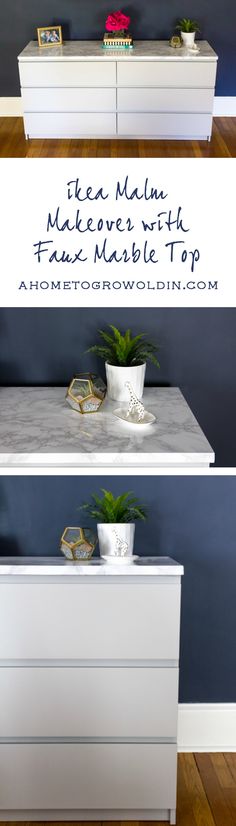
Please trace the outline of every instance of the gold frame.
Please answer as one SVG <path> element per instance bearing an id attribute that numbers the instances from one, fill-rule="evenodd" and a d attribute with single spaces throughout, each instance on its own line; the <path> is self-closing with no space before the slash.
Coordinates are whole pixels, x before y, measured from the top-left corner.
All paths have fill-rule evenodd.
<path id="1" fill-rule="evenodd" d="M 80 413 L 83 415 L 92 415 L 98 412 L 105 399 L 106 395 L 106 390 L 103 399 L 99 399 L 99 396 L 96 396 L 92 389 L 93 379 L 97 377 L 97 375 L 89 372 L 87 374 L 86 372 L 75 375 L 71 381 L 66 393 L 66 398 L 71 398 L 78 408 Z M 77 401 L 76 397 L 73 394 L 71 390 L 71 386 L 75 380 L 79 380 L 79 379 L 87 381 L 90 389 L 90 391 L 87 396 L 83 397 L 82 402 L 86 401 L 88 399 L 93 395 L 100 401 L 99 409 L 97 410 L 84 411 L 81 407 L 81 401 Z"/>
<path id="2" fill-rule="evenodd" d="M 79 561 L 74 554 L 75 549 L 80 546 L 84 542 L 90 545 L 91 551 L 87 558 L 89 560 L 92 556 L 98 542 L 98 538 L 94 532 L 95 540 L 95 544 L 91 545 L 86 538 L 83 527 L 73 526 L 67 526 L 64 530 L 60 541 L 61 545 L 63 544 L 70 550 L 72 554 L 73 560 L 79 562 Z M 68 543 L 64 537 L 68 530 L 77 530 L 80 529 L 80 539 L 73 543 Z M 81 558 L 81 562 L 87 561 L 85 557 Z"/>
<path id="3" fill-rule="evenodd" d="M 37 27 L 38 44 L 40 48 L 42 48 L 53 47 L 62 45 L 62 29 L 61 25 L 55 25 L 53 26 L 46 26 L 38 28 Z M 59 30 L 60 40 L 55 42 L 49 43 L 42 43 L 40 42 L 40 38 L 41 32 L 46 31 L 52 31 L 55 30 Z"/>
<path id="4" fill-rule="evenodd" d="M 65 545 L 71 550 L 75 548 L 79 545 L 80 545 L 84 537 L 84 541 L 86 541 L 85 538 L 83 528 L 75 526 L 69 526 L 65 528 L 61 537 L 61 544 L 63 541 Z M 76 542 L 72 543 L 67 542 L 64 538 L 65 535 L 68 530 L 78 530 L 82 531 L 83 536 L 78 540 Z"/>

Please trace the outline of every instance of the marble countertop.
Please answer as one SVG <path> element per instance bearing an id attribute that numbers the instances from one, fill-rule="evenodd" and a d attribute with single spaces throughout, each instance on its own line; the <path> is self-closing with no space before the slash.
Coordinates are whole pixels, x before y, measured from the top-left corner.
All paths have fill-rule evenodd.
<path id="1" fill-rule="evenodd" d="M 0 466 L 74 466 L 78 467 L 101 466 L 125 467 L 140 466 L 204 466 L 214 463 L 214 453 L 182 394 L 178 388 L 145 388 L 143 399 L 146 409 L 156 416 L 156 421 L 150 425 L 131 425 L 116 418 L 112 413 L 120 404 L 106 399 L 97 413 L 82 415 L 70 407 L 65 399 L 66 387 L 10 387 L 0 389 Z"/>
<path id="2" fill-rule="evenodd" d="M 141 557 L 130 565 L 120 564 L 116 566 L 114 564 L 110 565 L 99 558 L 94 558 L 86 563 L 82 562 L 72 562 L 60 557 L 0 557 L 0 577 L 18 577 L 33 576 L 37 577 L 46 576 L 66 577 L 85 576 L 151 576 L 181 576 L 184 572 L 183 566 L 178 563 L 174 560 L 168 557 Z"/>
<path id="3" fill-rule="evenodd" d="M 174 49 L 169 45 L 169 41 L 147 40 L 134 41 L 134 48 L 128 52 L 121 52 L 117 50 L 105 50 L 102 46 L 102 38 L 101 41 L 65 41 L 63 45 L 44 48 L 38 46 L 37 41 L 31 41 L 20 54 L 18 58 L 21 61 L 29 61 L 41 59 L 45 61 L 49 59 L 54 61 L 86 60 L 130 60 L 179 60 L 179 59 L 191 62 L 197 60 L 217 60 L 217 55 L 207 41 L 199 40 L 197 42 L 200 52 L 195 55 L 189 53 L 187 49 L 183 47 L 178 49 Z"/>

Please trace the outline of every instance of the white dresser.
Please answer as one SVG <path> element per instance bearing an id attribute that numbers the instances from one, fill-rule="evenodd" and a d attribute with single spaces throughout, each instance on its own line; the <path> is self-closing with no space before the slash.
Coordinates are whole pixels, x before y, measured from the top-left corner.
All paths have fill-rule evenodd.
<path id="1" fill-rule="evenodd" d="M 182 566 L 167 558 L 142 558 L 131 566 L 111 567 L 97 559 L 87 564 L 69 563 L 60 558 L 43 559 L 1 558 L 0 563 L 0 749 L 0 820 L 168 820 L 174 825 L 176 809 L 176 762 L 180 601 Z"/>
<path id="2" fill-rule="evenodd" d="M 217 56 L 206 41 L 198 41 L 200 52 L 193 56 L 183 47 L 177 50 L 170 47 L 168 41 L 137 41 L 130 52 L 104 51 L 100 41 L 68 41 L 59 47 L 39 48 L 36 42 L 31 41 L 18 58 L 26 138 L 74 138 L 91 137 L 210 139 L 212 127 L 212 117 L 217 61 Z"/>

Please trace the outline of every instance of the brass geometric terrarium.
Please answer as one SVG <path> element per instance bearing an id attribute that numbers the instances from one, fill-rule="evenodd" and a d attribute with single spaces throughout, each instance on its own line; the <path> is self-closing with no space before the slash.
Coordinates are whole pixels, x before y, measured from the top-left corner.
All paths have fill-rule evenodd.
<path id="1" fill-rule="evenodd" d="M 105 397 L 106 393 L 106 387 L 102 379 L 97 375 L 90 373 L 80 373 L 73 378 L 68 388 L 66 397 L 69 404 L 80 413 L 92 413 L 97 412 Z"/>
<path id="2" fill-rule="evenodd" d="M 66 527 L 61 538 L 61 550 L 67 559 L 74 560 L 85 559 L 90 559 L 97 544 L 97 536 L 90 528 L 82 527 Z"/>

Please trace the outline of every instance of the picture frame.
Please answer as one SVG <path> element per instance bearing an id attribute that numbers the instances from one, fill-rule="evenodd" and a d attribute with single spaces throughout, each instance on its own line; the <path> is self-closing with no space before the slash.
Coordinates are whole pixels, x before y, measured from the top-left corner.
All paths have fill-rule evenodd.
<path id="1" fill-rule="evenodd" d="M 62 29 L 60 25 L 44 27 L 37 28 L 38 44 L 40 48 L 58 46 L 62 44 Z"/>

